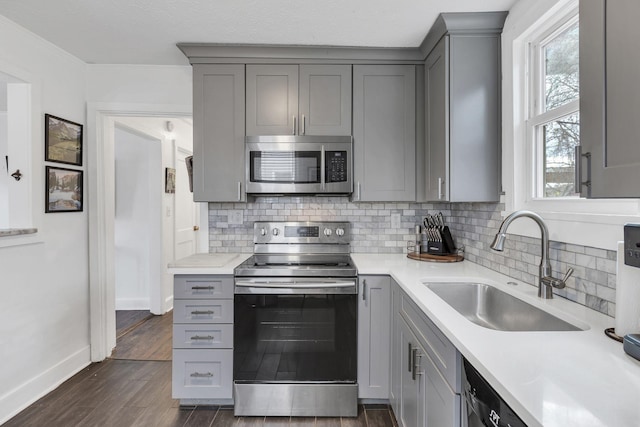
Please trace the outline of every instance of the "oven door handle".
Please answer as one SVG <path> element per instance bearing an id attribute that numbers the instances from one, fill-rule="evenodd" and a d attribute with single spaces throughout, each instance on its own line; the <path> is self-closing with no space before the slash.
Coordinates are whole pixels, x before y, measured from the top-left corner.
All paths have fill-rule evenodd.
<path id="1" fill-rule="evenodd" d="M 235 294 L 258 294 L 262 293 L 275 294 L 308 294 L 315 293 L 326 294 L 341 293 L 339 294 L 357 293 L 356 280 L 296 281 L 271 281 L 249 280 L 236 279 L 235 284 Z"/>

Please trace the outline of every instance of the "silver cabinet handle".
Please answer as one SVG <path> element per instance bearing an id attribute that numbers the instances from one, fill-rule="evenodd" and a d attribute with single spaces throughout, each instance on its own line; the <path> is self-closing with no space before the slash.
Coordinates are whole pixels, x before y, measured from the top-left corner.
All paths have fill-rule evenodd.
<path id="1" fill-rule="evenodd" d="M 362 300 L 365 301 L 366 301 L 367 285 L 366 280 L 363 280 L 363 285 Z"/>
<path id="2" fill-rule="evenodd" d="M 320 167 L 321 179 L 321 187 L 322 191 L 325 191 L 326 185 L 326 173 L 325 169 L 326 165 L 325 158 L 325 148 L 323 144 L 321 147 L 321 163 Z"/>
<path id="3" fill-rule="evenodd" d="M 196 341 L 201 340 L 207 340 L 209 341 L 214 339 L 214 337 L 210 335 L 206 336 L 201 336 L 195 335 L 197 336 L 193 336 L 189 339 Z"/>
<path id="4" fill-rule="evenodd" d="M 419 372 L 420 365 L 420 361 L 422 357 L 422 355 L 418 353 L 419 349 L 414 347 L 413 352 L 413 360 L 414 362 L 412 368 L 412 380 L 414 380 L 415 381 L 417 376 L 422 375 L 422 372 Z"/>
<path id="5" fill-rule="evenodd" d="M 191 373 L 190 376 L 196 378 L 209 378 L 214 376 L 214 374 L 210 372 L 203 373 L 195 372 L 193 373 Z"/>
<path id="6" fill-rule="evenodd" d="M 412 372 L 413 366 L 413 352 L 412 345 L 409 341 L 408 346 L 408 372 Z"/>
<path id="7" fill-rule="evenodd" d="M 216 313 L 212 310 L 198 310 L 190 312 L 193 315 L 212 315 Z"/>
<path id="8" fill-rule="evenodd" d="M 359 181 L 357 184 L 357 196 L 356 201 L 360 201 L 361 199 L 361 185 Z"/>
<path id="9" fill-rule="evenodd" d="M 306 134 L 306 123 L 305 116 L 303 113 L 301 121 L 302 129 L 302 130 L 301 134 L 304 135 Z"/>
<path id="10" fill-rule="evenodd" d="M 591 180 L 591 153 L 589 152 L 583 154 L 580 145 L 577 145 L 574 149 L 574 162 L 575 166 L 574 185 L 574 189 L 577 194 L 582 195 L 582 186 L 587 186 L 587 198 L 590 194 Z M 582 182 L 582 159 L 583 157 L 587 159 L 587 180 Z"/>
<path id="11" fill-rule="evenodd" d="M 438 199 L 441 200 L 442 200 L 444 196 L 443 191 L 442 192 L 444 182 L 443 178 L 439 177 L 438 180 Z"/>
<path id="12" fill-rule="evenodd" d="M 215 289 L 215 287 L 210 285 L 208 286 L 192 286 L 191 289 L 194 290 L 211 290 Z"/>
<path id="13" fill-rule="evenodd" d="M 292 123 L 293 121 L 292 131 L 292 135 L 296 135 L 296 116 L 294 115 L 291 117 L 293 118 Z"/>
<path id="14" fill-rule="evenodd" d="M 242 185 L 241 181 L 238 181 L 237 186 L 237 199 L 238 201 L 242 201 Z"/>

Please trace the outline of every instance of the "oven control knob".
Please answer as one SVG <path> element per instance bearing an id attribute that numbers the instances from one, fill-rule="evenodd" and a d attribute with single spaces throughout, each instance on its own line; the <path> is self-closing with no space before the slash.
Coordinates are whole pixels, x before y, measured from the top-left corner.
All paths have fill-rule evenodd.
<path id="1" fill-rule="evenodd" d="M 261 236 L 266 236 L 267 232 L 268 231 L 264 228 L 261 228 L 260 233 Z"/>
<path id="2" fill-rule="evenodd" d="M 336 235 L 339 236 L 343 236 L 345 233 L 344 229 L 341 228 L 337 228 L 336 231 Z"/>
<path id="3" fill-rule="evenodd" d="M 278 236 L 280 232 L 281 231 L 277 228 L 275 228 L 272 230 L 272 234 L 275 236 Z"/>
<path id="4" fill-rule="evenodd" d="M 332 230 L 329 228 L 325 228 L 324 231 L 324 235 L 327 236 L 331 236 L 332 234 Z"/>

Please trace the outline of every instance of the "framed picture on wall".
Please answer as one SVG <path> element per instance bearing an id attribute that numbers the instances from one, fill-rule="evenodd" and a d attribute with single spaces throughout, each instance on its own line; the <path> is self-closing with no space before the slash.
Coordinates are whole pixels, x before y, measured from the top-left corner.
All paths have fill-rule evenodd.
<path id="1" fill-rule="evenodd" d="M 82 155 L 83 125 L 66 120 L 49 114 L 45 114 L 45 161 L 48 161 L 80 166 L 82 165 Z"/>
<path id="2" fill-rule="evenodd" d="M 55 167 L 50 166 L 46 166 L 46 182 L 45 213 L 68 212 L 79 212 L 83 211 L 83 172 L 79 170 L 75 170 Z"/>
<path id="3" fill-rule="evenodd" d="M 175 184 L 176 170 L 173 168 L 165 168 L 165 193 L 175 193 Z"/>

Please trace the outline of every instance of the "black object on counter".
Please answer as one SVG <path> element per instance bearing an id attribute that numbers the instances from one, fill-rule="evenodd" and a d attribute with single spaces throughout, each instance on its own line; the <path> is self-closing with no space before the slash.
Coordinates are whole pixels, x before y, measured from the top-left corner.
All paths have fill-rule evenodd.
<path id="1" fill-rule="evenodd" d="M 629 334 L 624 336 L 623 345 L 624 351 L 632 357 L 640 361 L 640 334 Z"/>

